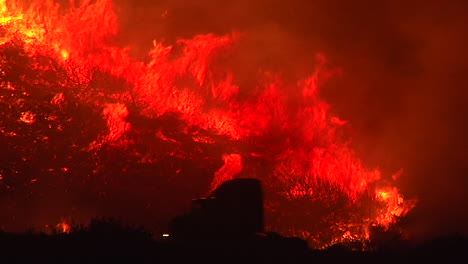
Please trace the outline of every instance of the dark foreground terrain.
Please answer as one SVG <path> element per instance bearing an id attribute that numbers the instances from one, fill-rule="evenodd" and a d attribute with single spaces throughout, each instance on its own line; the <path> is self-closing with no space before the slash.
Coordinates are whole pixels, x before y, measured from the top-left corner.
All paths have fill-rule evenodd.
<path id="1" fill-rule="evenodd" d="M 157 240 L 148 232 L 140 228 L 126 227 L 115 221 L 94 220 L 86 228 L 76 228 L 70 233 L 42 234 L 32 233 L 13 234 L 4 232 L 0 233 L 0 245 L 1 263 L 435 263 L 468 263 L 468 238 L 459 236 L 442 237 L 414 246 L 403 246 L 395 248 L 383 248 L 367 251 L 359 251 L 353 250 L 347 245 L 336 245 L 323 250 L 314 250 L 307 247 L 305 241 L 297 238 L 288 238 L 269 233 L 243 237 L 222 237 L 189 241 Z"/>

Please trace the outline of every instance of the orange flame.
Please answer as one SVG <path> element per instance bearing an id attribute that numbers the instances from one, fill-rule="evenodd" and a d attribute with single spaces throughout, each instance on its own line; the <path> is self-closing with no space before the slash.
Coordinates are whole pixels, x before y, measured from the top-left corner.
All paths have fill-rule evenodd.
<path id="1" fill-rule="evenodd" d="M 67 221 L 63 220 L 61 222 L 56 225 L 57 230 L 61 233 L 70 233 L 71 231 L 71 226 Z"/>

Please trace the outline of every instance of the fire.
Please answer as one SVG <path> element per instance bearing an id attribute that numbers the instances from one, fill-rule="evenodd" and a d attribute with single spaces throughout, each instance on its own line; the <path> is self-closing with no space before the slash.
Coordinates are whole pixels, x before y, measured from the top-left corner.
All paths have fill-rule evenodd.
<path id="1" fill-rule="evenodd" d="M 407 206 L 402 206 L 406 203 L 404 199 L 396 187 L 387 187 L 384 189 L 376 189 L 376 199 L 386 204 L 386 208 L 384 212 L 377 216 L 376 221 L 377 223 L 386 227 L 390 226 L 394 221 L 395 217 L 404 216 L 410 210 L 414 207 L 414 202 L 410 203 L 407 203 Z"/>
<path id="2" fill-rule="evenodd" d="M 270 228 L 291 235 L 301 235 L 317 247 L 348 240 L 365 240 L 369 238 L 369 227 L 375 225 L 390 226 L 412 209 L 414 202 L 405 200 L 396 187 L 389 184 L 379 170 L 367 168 L 352 149 L 350 139 L 343 135 L 350 123 L 330 114 L 331 106 L 320 97 L 320 89 L 327 80 L 340 72 L 329 65 L 324 55 L 317 55 L 316 67 L 309 77 L 294 83 L 285 83 L 280 74 L 260 70 L 256 84 L 245 87 L 238 83 L 234 72 L 225 61 L 245 35 L 237 33 L 220 36 L 210 34 L 179 41 L 170 47 L 155 41 L 149 53 L 151 60 L 147 63 L 132 58 L 126 49 L 112 44 L 112 39 L 118 32 L 117 19 L 110 0 L 71 2 L 71 7 L 65 11 L 54 1 L 36 1 L 27 8 L 18 1 L 0 0 L 0 19 L 1 89 L 10 93 L 1 97 L 1 103 L 8 106 L 9 111 L 21 111 L 15 118 L 30 128 L 13 129 L 4 125 L 9 117 L 3 117 L 1 133 L 6 136 L 15 134 L 24 137 L 34 137 L 34 142 L 62 154 L 51 156 L 56 163 L 42 164 L 44 168 L 38 167 L 37 183 L 50 180 L 47 174 L 66 175 L 69 180 L 88 175 L 97 179 L 102 176 L 103 186 L 112 181 L 112 174 L 131 175 L 138 182 L 138 173 L 148 166 L 151 172 L 171 161 L 163 173 L 170 174 L 169 180 L 153 179 L 160 184 L 167 184 L 176 177 L 184 181 L 203 181 L 200 175 L 188 175 L 182 162 L 191 161 L 212 173 L 211 185 L 205 186 L 206 192 L 228 179 L 242 176 L 257 177 L 264 182 L 267 194 L 267 213 L 270 217 Z M 62 232 L 70 232 L 70 226 L 66 223 L 59 223 Z M 40 105 L 32 105 L 39 95 L 47 99 Z M 63 149 L 51 148 L 53 140 L 61 142 Z M 10 172 L 4 167 L 0 172 L 4 182 Z M 26 61 L 28 66 L 16 63 L 18 58 Z M 18 75 L 19 70 L 29 71 L 29 75 Z M 16 160 L 7 161 L 19 167 Z M 66 130 L 72 136 L 64 137 Z M 13 147 L 15 151 L 26 151 Z M 38 154 L 26 152 L 31 156 Z"/>
<path id="3" fill-rule="evenodd" d="M 21 121 L 28 124 L 34 123 L 35 119 L 35 114 L 31 112 L 23 112 L 20 118 Z"/>
<path id="4" fill-rule="evenodd" d="M 64 60 L 67 60 L 69 57 L 70 56 L 67 50 L 62 49 L 61 52 L 61 54 Z"/>
<path id="5" fill-rule="evenodd" d="M 70 233 L 71 231 L 71 226 L 67 221 L 63 220 L 61 222 L 56 225 L 57 230 L 61 233 Z"/>

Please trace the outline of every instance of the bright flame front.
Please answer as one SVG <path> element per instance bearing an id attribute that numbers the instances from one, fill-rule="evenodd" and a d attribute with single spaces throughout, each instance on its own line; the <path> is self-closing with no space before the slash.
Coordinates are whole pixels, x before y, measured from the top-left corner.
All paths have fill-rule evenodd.
<path id="1" fill-rule="evenodd" d="M 64 12 L 54 1 L 37 1 L 25 9 L 18 1 L 2 0 L 0 6 L 1 47 L 1 103 L 9 109 L 2 121 L 2 134 L 13 141 L 15 134 L 50 147 L 53 136 L 70 130 L 75 132 L 63 142 L 68 148 L 56 149 L 55 163 L 38 165 L 34 173 L 40 175 L 36 183 L 51 181 L 47 173 L 71 178 L 83 174 L 109 182 L 114 174 L 133 175 L 135 182 L 143 165 L 155 169 L 165 160 L 171 160 L 172 167 L 164 172 L 171 174 L 167 181 L 157 179 L 158 184 L 172 184 L 170 179 L 177 178 L 181 181 L 200 181 L 202 176 L 192 175 L 179 162 L 190 160 L 212 171 L 211 184 L 204 186 L 206 193 L 226 180 L 237 177 L 256 177 L 263 181 L 266 191 L 267 222 L 269 229 L 308 239 L 313 246 L 320 247 L 343 241 L 367 240 L 372 225 L 390 226 L 413 207 L 415 203 L 406 201 L 395 186 L 384 183 L 380 170 L 367 168 L 351 149 L 350 139 L 344 134 L 349 123 L 329 114 L 330 105 L 319 96 L 320 86 L 339 72 L 330 67 L 323 55 L 318 55 L 316 66 L 309 77 L 294 83 L 285 83 L 280 74 L 259 70 L 255 83 L 241 86 L 229 64 L 229 56 L 244 36 L 236 33 L 220 36 L 210 34 L 180 41 L 171 47 L 155 41 L 149 53 L 151 60 L 145 63 L 130 57 L 127 50 L 113 45 L 111 39 L 118 33 L 117 20 L 110 0 L 82 1 Z M 13 172 L 4 167 L 1 172 L 2 180 L 30 173 L 15 160 L 8 160 L 18 168 Z M 81 127 L 76 121 L 94 118 L 101 121 Z M 11 151 L 33 156 L 39 152 L 26 152 L 13 147 Z M 112 166 L 112 162 L 122 159 L 123 154 L 126 165 Z M 81 163 L 91 163 L 88 170 L 75 168 Z M 89 111 L 89 116 L 81 116 L 84 110 Z M 63 231 L 69 230 L 65 224 L 61 224 Z"/>

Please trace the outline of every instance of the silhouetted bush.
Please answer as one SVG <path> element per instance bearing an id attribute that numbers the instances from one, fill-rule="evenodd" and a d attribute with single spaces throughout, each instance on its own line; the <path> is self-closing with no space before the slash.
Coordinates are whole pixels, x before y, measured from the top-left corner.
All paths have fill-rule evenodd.
<path id="1" fill-rule="evenodd" d="M 276 233 L 257 234 L 250 236 L 233 238 L 229 237 L 221 237 L 215 240 L 207 241 L 202 237 L 198 240 L 187 243 L 179 243 L 175 241 L 157 241 L 143 227 L 124 225 L 120 220 L 112 218 L 93 219 L 88 226 L 74 226 L 71 233 L 58 233 L 49 235 L 42 233 L 27 232 L 23 233 L 9 233 L 0 231 L 0 250 L 2 254 L 2 263 L 52 263 L 56 262 L 65 263 L 113 262 L 144 263 L 179 263 L 180 261 L 225 263 L 230 261 L 248 263 L 336 263 L 340 262 L 351 263 L 397 263 L 408 261 L 417 263 L 438 260 L 448 262 L 452 259 L 461 258 L 466 260 L 468 256 L 468 238 L 459 235 L 440 237 L 415 246 L 410 246 L 404 242 L 399 246 L 399 250 L 394 250 L 396 240 L 391 239 L 392 243 L 388 244 L 390 248 L 385 248 L 384 243 L 378 248 L 368 251 L 361 251 L 347 244 L 337 244 L 322 250 L 316 250 L 308 248 L 304 240 L 293 237 L 284 237 Z"/>

